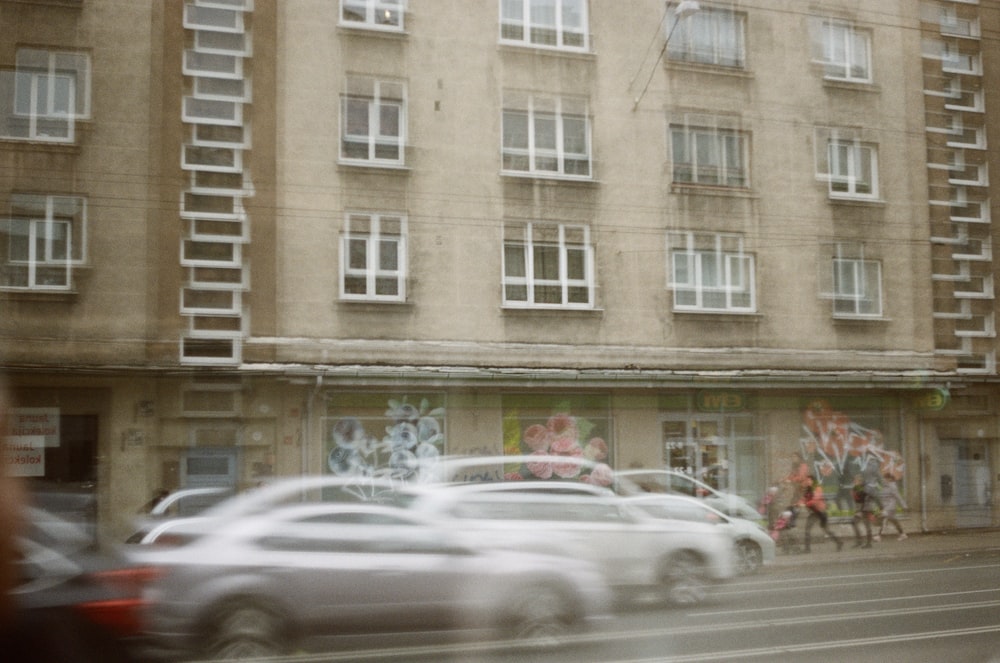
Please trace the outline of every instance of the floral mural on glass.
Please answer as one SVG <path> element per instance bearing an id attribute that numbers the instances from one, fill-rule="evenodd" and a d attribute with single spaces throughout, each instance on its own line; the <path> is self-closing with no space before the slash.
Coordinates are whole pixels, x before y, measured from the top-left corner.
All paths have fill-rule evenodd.
<path id="1" fill-rule="evenodd" d="M 507 464 L 503 477 L 507 480 L 576 480 L 603 486 L 609 486 L 614 478 L 611 468 L 611 447 L 602 428 L 607 428 L 606 418 L 597 417 L 591 418 L 573 414 L 569 404 L 560 404 L 551 415 L 543 418 L 524 413 L 518 409 L 507 409 L 504 419 L 504 455 L 525 455 L 566 457 L 569 462 L 545 461 Z M 582 464 L 568 459 L 584 459 L 593 462 Z"/>
<path id="2" fill-rule="evenodd" d="M 419 469 L 435 464 L 444 450 L 444 407 L 433 407 L 428 397 L 421 399 L 419 405 L 410 404 L 405 397 L 401 399 L 387 399 L 387 408 L 382 416 L 366 416 L 362 414 L 331 418 L 327 434 L 327 469 L 337 476 L 386 478 L 394 480 L 412 480 L 417 477 Z"/>
<path id="3" fill-rule="evenodd" d="M 853 509 L 850 490 L 856 476 L 871 477 L 891 476 L 895 480 L 901 480 L 905 471 L 905 464 L 901 452 L 886 448 L 884 437 L 881 431 L 863 426 L 843 412 L 833 409 L 827 401 L 819 399 L 810 402 L 803 411 L 803 435 L 799 440 L 804 459 L 810 464 L 810 471 L 823 482 L 825 492 L 836 496 L 836 507 L 843 512 Z"/>

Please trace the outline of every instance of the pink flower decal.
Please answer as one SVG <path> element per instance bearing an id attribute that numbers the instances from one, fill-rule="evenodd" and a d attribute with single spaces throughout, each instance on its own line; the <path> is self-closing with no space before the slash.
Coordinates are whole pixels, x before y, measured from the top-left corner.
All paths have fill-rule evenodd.
<path id="1" fill-rule="evenodd" d="M 602 438 L 596 437 L 589 441 L 584 451 L 584 455 L 589 459 L 599 461 L 607 459 L 609 449 L 607 443 Z"/>
<path id="2" fill-rule="evenodd" d="M 549 430 L 540 424 L 535 424 L 528 427 L 525 431 L 523 437 L 524 443 L 534 452 L 544 451 L 548 449 L 549 445 Z"/>

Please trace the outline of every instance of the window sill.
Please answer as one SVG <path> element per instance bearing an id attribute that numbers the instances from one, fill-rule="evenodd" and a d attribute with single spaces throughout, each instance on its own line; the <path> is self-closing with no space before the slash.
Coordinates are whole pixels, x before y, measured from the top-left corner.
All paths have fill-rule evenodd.
<path id="1" fill-rule="evenodd" d="M 399 28 L 391 26 L 382 26 L 371 24 L 356 22 L 344 22 L 342 21 L 338 23 L 338 29 L 348 34 L 357 35 L 363 35 L 396 39 L 404 39 L 409 37 L 409 33 L 403 28 Z"/>
<path id="2" fill-rule="evenodd" d="M 864 206 L 883 207 L 887 204 L 883 198 L 869 198 L 829 195 L 828 195 L 828 199 L 831 204 L 835 204 L 857 206 Z"/>
<path id="3" fill-rule="evenodd" d="M 540 306 L 523 306 L 508 304 L 502 304 L 501 309 L 504 314 L 520 315 L 543 314 L 549 315 L 556 314 L 575 314 L 582 317 L 599 316 L 603 315 L 604 309 L 598 307 L 584 308 L 552 305 Z"/>
<path id="4" fill-rule="evenodd" d="M 334 303 L 339 307 L 362 311 L 376 311 L 390 309 L 394 309 L 401 310 L 414 308 L 414 304 L 408 300 L 385 300 L 363 299 L 352 299 L 338 298 Z"/>
<path id="5" fill-rule="evenodd" d="M 30 151 L 34 153 L 41 152 L 45 152 L 69 154 L 78 154 L 81 150 L 81 146 L 78 141 L 68 142 L 46 141 L 35 140 L 24 138 L 20 138 L 0 136 L 0 143 L 9 149 Z"/>
<path id="6" fill-rule="evenodd" d="M 742 312 L 738 311 L 706 310 L 678 309 L 674 308 L 671 312 L 676 316 L 683 317 L 687 317 L 693 320 L 698 318 L 711 319 L 713 323 L 722 320 L 744 323 L 748 322 L 758 324 L 763 317 L 758 311 L 752 311 Z"/>
<path id="7" fill-rule="evenodd" d="M 513 53 L 523 54 L 527 53 L 588 61 L 592 61 L 596 59 L 596 53 L 591 49 L 576 49 L 565 47 L 556 47 L 510 41 L 499 41 L 498 46 L 501 51 L 507 51 Z"/>
<path id="8" fill-rule="evenodd" d="M 834 314 L 830 317 L 834 323 L 838 325 L 849 326 L 859 325 L 860 326 L 867 326 L 876 323 L 888 324 L 892 320 L 883 316 L 868 316 L 856 315 Z"/>
<path id="9" fill-rule="evenodd" d="M 872 82 L 856 81 L 824 77 L 823 82 L 823 88 L 865 92 L 870 93 L 881 93 L 881 88 Z"/>
<path id="10" fill-rule="evenodd" d="M 693 62 L 666 59 L 665 64 L 665 68 L 669 70 L 682 71 L 703 74 L 709 74 L 740 79 L 750 79 L 754 78 L 754 73 L 744 67 Z"/>
<path id="11" fill-rule="evenodd" d="M 586 177 L 555 175 L 517 171 L 501 171 L 500 176 L 505 179 L 516 180 L 540 180 L 592 186 L 599 184 L 599 181 L 591 177 Z"/>
<path id="12" fill-rule="evenodd" d="M 69 290 L 52 290 L 20 288 L 0 288 L 0 300 L 13 301 L 33 301 L 56 302 L 71 302 L 75 300 L 79 293 L 75 287 Z"/>
<path id="13" fill-rule="evenodd" d="M 675 194 L 698 195 L 704 195 L 728 197 L 751 198 L 759 197 L 749 187 L 732 187 L 691 183 L 672 182 L 670 192 Z"/>
<path id="14" fill-rule="evenodd" d="M 344 160 L 338 160 L 338 166 L 346 169 L 355 170 L 387 171 L 403 173 L 409 173 L 412 169 L 404 164 L 399 164 L 375 162 Z"/>

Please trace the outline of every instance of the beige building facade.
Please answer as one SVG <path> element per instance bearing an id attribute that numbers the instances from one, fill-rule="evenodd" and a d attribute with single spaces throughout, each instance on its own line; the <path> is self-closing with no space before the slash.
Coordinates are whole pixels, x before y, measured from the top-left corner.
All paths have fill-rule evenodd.
<path id="1" fill-rule="evenodd" d="M 997 47 L 983 37 L 1000 25 L 997 2 L 893 2 L 758 0 L 711 2 L 482 0 L 467 8 L 444 2 L 216 0 L 38 2 L 0 2 L 0 72 L 8 101 L 0 111 L 0 196 L 4 204 L 0 293 L 3 366 L 17 402 L 7 465 L 49 487 L 79 489 L 95 497 L 99 536 L 119 541 L 135 512 L 155 490 L 216 484 L 244 487 L 277 476 L 307 473 L 406 475 L 415 462 L 455 453 L 508 454 L 543 450 L 595 458 L 618 468 L 674 468 L 755 501 L 786 474 L 792 452 L 803 453 L 845 515 L 851 508 L 845 489 L 867 467 L 900 477 L 914 530 L 998 524 L 993 489 L 999 469 L 989 143 L 999 141 L 988 81 L 997 81 Z"/>

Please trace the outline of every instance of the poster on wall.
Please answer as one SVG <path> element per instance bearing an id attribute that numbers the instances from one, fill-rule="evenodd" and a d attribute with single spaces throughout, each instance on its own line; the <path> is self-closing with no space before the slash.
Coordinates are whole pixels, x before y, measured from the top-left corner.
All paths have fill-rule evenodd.
<path id="1" fill-rule="evenodd" d="M 382 478 L 397 481 L 408 481 L 416 478 L 420 470 L 433 466 L 444 451 L 445 439 L 445 409 L 444 396 L 439 394 L 413 395 L 379 394 L 338 394 L 330 399 L 324 421 L 325 458 L 325 472 L 344 477 Z"/>
<path id="2" fill-rule="evenodd" d="M 814 399 L 805 406 L 802 413 L 802 435 L 799 440 L 801 452 L 812 474 L 820 480 L 832 512 L 851 512 L 854 507 L 851 491 L 855 482 L 876 485 L 903 479 L 905 464 L 900 450 L 886 441 L 881 411 L 867 414 L 851 414 L 845 409 L 835 407 L 825 399 Z"/>
<path id="3" fill-rule="evenodd" d="M 9 417 L 9 424 L 7 433 L 8 437 L 43 437 L 45 447 L 60 447 L 60 408 L 16 408 L 11 410 Z"/>
<path id="4" fill-rule="evenodd" d="M 519 394 L 503 396 L 504 456 L 563 456 L 574 460 L 583 459 L 590 462 L 509 463 L 504 468 L 504 480 L 573 480 L 602 485 L 611 485 L 613 450 L 609 401 L 607 396 L 568 396 L 524 395 Z"/>
<path id="5" fill-rule="evenodd" d="M 3 447 L 3 457 L 4 467 L 9 476 L 28 477 L 45 477 L 45 454 L 46 440 L 44 436 L 9 436 Z"/>

